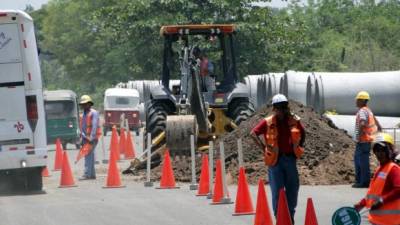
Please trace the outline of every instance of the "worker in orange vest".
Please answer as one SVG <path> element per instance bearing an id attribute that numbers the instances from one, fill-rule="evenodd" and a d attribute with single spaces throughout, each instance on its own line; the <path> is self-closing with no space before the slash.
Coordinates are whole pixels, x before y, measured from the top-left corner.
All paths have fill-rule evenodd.
<path id="1" fill-rule="evenodd" d="M 95 149 L 97 145 L 99 137 L 101 136 L 101 130 L 99 122 L 99 114 L 96 110 L 92 108 L 93 104 L 91 97 L 87 95 L 82 95 L 80 101 L 80 105 L 83 110 L 82 118 L 80 122 L 80 126 L 82 142 L 82 147 L 86 143 L 90 143 L 91 149 L 87 155 L 85 155 L 85 168 L 84 175 L 80 178 L 81 180 L 92 179 L 96 179 L 95 168 Z"/>
<path id="2" fill-rule="evenodd" d="M 355 172 L 355 184 L 352 185 L 353 188 L 368 188 L 371 176 L 369 159 L 370 155 L 371 143 L 373 139 L 374 134 L 379 130 L 381 130 L 379 123 L 372 112 L 368 107 L 367 104 L 370 99 L 369 93 L 362 91 L 357 94 L 356 99 L 356 105 L 359 109 L 356 115 L 356 119 L 354 140 L 356 141 L 356 148 L 354 156 Z"/>
<path id="3" fill-rule="evenodd" d="M 388 134 L 384 133 L 380 133 L 376 137 L 373 147 L 373 152 L 379 162 L 379 166 L 376 170 L 374 175 L 371 181 L 369 189 L 365 198 L 364 198 L 358 203 L 353 206 L 358 212 L 365 207 L 369 209 L 369 213 L 368 218 L 371 223 L 377 225 L 396 225 L 400 224 L 400 166 L 393 162 L 393 150 L 394 142 L 392 137 Z"/>
<path id="4" fill-rule="evenodd" d="M 292 220 L 294 222 L 295 209 L 297 205 L 297 201 L 299 188 L 299 177 L 296 163 L 297 159 L 301 157 L 304 152 L 305 132 L 298 116 L 290 112 L 289 104 L 287 98 L 281 94 L 277 94 L 272 98 L 273 114 L 260 122 L 251 130 L 251 136 L 257 144 L 263 150 L 265 163 L 268 167 L 268 174 L 272 195 L 273 208 L 275 216 L 277 215 L 277 210 L 279 194 L 280 189 L 284 188 L 286 192 L 287 201 Z M 259 138 L 260 134 L 264 136 L 264 142 Z"/>

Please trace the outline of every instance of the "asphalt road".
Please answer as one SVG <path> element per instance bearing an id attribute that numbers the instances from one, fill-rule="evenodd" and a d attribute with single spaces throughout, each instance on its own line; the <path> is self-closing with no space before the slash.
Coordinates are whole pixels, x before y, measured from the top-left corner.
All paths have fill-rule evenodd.
<path id="1" fill-rule="evenodd" d="M 189 184 L 179 184 L 182 188 L 171 190 L 161 190 L 153 188 L 145 188 L 143 184 L 131 176 L 122 176 L 123 182 L 126 186 L 125 188 L 109 189 L 102 188 L 105 183 L 107 164 L 102 164 L 102 148 L 101 143 L 97 148 L 97 160 L 101 163 L 96 166 L 98 176 L 97 180 L 83 181 L 78 181 L 77 178 L 82 175 L 83 167 L 83 160 L 77 164 L 72 163 L 78 151 L 74 150 L 68 151 L 72 167 L 78 187 L 70 188 L 58 188 L 60 172 L 52 172 L 54 160 L 54 151 L 49 152 L 49 166 L 51 177 L 44 178 L 44 193 L 19 193 L 4 195 L 0 195 L 0 225 L 117 225 L 126 225 L 130 224 L 139 225 L 208 225 L 212 224 L 223 225 L 253 224 L 254 216 L 232 216 L 234 205 L 209 205 L 210 201 L 204 197 L 196 197 L 194 191 L 189 191 Z M 366 189 L 353 189 L 348 186 L 301 186 L 296 216 L 296 224 L 304 224 L 305 211 L 307 198 L 312 196 L 320 225 L 326 225 L 331 224 L 331 216 L 336 209 L 345 206 L 350 206 L 357 201 L 366 193 Z M 235 200 L 237 186 L 231 185 L 229 189 L 232 200 Z M 254 206 L 256 201 L 257 186 L 250 186 Z M 119 163 L 120 169 L 125 169 L 129 162 L 123 161 Z M 271 206 L 271 194 L 268 186 L 266 186 L 268 201 Z M 109 144 L 109 136 L 105 140 L 105 146 Z M 139 155 L 141 151 L 139 144 L 136 149 Z M 54 150 L 54 145 L 48 147 Z"/>

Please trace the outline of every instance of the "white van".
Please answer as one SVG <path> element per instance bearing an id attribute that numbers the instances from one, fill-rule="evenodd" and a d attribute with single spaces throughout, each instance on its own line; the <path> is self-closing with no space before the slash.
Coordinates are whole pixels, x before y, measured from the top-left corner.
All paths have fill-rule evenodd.
<path id="1" fill-rule="evenodd" d="M 33 22 L 32 18 L 24 12 L 11 10 L 0 10 L 0 188 L 16 188 L 20 187 L 31 190 L 42 190 L 42 182 L 41 171 L 46 165 L 47 154 L 46 143 L 46 134 L 45 119 L 41 76 Z"/>

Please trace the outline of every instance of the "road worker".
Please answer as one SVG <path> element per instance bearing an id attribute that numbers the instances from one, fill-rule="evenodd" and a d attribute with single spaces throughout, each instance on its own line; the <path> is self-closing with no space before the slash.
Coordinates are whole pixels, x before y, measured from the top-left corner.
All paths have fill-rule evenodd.
<path id="1" fill-rule="evenodd" d="M 378 133 L 373 144 L 373 152 L 379 162 L 379 166 L 376 170 L 369 187 L 366 197 L 353 207 L 358 211 L 359 211 L 365 207 L 369 209 L 368 221 L 375 225 L 389 225 L 400 224 L 400 166 L 399 166 L 393 162 L 393 150 L 394 142 L 392 136 L 386 133 Z"/>
<path id="2" fill-rule="evenodd" d="M 279 194 L 280 189 L 284 188 L 286 192 L 286 196 L 288 201 L 288 205 L 292 220 L 294 224 L 295 209 L 297 205 L 297 201 L 299 188 L 299 178 L 296 161 L 304 153 L 305 132 L 298 116 L 290 112 L 289 104 L 287 98 L 281 94 L 277 94 L 272 98 L 273 114 L 262 120 L 252 129 L 251 136 L 263 151 L 265 164 L 268 166 L 268 176 L 272 193 L 272 199 L 274 214 L 277 215 L 277 210 Z M 260 134 L 264 136 L 264 141 L 259 138 Z"/>
<path id="3" fill-rule="evenodd" d="M 81 96 L 79 106 L 83 109 L 83 113 L 82 118 L 80 122 L 80 126 L 82 142 L 82 147 L 85 143 L 89 143 L 91 146 L 91 150 L 85 156 L 85 169 L 84 174 L 81 178 L 81 180 L 92 179 L 96 179 L 95 168 L 95 149 L 97 145 L 99 138 L 101 134 L 101 130 L 99 122 L 99 114 L 96 110 L 92 108 L 93 104 L 91 97 L 87 95 Z"/>
<path id="4" fill-rule="evenodd" d="M 356 142 L 356 148 L 354 156 L 355 172 L 355 184 L 352 185 L 353 188 L 366 188 L 369 186 L 370 178 L 370 165 L 369 160 L 371 145 L 373 138 L 374 134 L 379 130 L 381 130 L 379 123 L 372 112 L 368 107 L 367 104 L 370 99 L 369 93 L 362 91 L 357 94 L 356 99 L 356 105 L 359 109 L 356 115 L 355 132 L 354 139 Z"/>

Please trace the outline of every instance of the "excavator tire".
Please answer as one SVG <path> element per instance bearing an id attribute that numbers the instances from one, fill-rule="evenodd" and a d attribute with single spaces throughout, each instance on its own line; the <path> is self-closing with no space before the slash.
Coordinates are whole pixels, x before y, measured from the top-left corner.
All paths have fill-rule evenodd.
<path id="1" fill-rule="evenodd" d="M 166 127 L 166 119 L 169 112 L 170 114 L 170 109 L 167 104 L 163 103 L 162 101 L 156 100 L 150 100 L 146 109 L 146 134 L 151 132 L 151 137 L 153 138 L 158 136 L 161 132 L 165 131 Z M 146 146 L 147 144 L 147 135 L 144 135 L 144 142 Z M 160 146 L 152 146 L 152 151 L 157 148 Z M 165 140 L 158 144 L 161 145 L 165 144 Z"/>
<path id="2" fill-rule="evenodd" d="M 236 99 L 235 99 L 229 104 L 228 109 L 228 116 L 234 121 L 236 125 L 238 125 L 252 116 L 255 111 L 253 106 L 251 102 L 246 98 L 238 98 Z"/>

